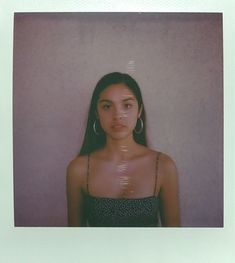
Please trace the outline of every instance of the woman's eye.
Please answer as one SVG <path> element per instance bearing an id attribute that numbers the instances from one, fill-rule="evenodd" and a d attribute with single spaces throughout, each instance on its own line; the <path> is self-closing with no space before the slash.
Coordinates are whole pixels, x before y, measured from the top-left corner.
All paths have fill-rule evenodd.
<path id="1" fill-rule="evenodd" d="M 126 109 L 128 109 L 132 107 L 132 105 L 130 104 L 126 104 L 124 105 Z"/>
<path id="2" fill-rule="evenodd" d="M 108 110 L 110 107 L 110 105 L 108 104 L 106 104 L 101 107 L 105 110 Z"/>

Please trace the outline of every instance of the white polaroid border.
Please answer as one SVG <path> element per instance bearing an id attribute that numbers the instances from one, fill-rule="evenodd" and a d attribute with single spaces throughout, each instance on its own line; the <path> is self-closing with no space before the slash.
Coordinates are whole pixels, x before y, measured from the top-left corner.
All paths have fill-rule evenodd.
<path id="1" fill-rule="evenodd" d="M 234 177 L 235 173 L 234 160 L 235 149 L 234 140 L 235 129 L 234 110 L 234 85 L 235 81 L 234 48 L 235 23 L 234 14 L 235 6 L 233 0 L 215 1 L 211 0 L 199 1 L 192 0 L 188 1 L 173 1 L 155 0 L 150 1 L 136 0 L 131 1 L 71 0 L 20 0 L 22 1 L 14 0 L 10 1 L 0 1 L 0 34 L 1 38 L 0 49 L 0 118 L 1 122 L 0 137 L 1 144 L 0 151 L 1 174 L 0 179 L 0 197 L 1 217 L 0 231 L 1 247 L 0 262 L 22 262 L 26 263 L 49 262 L 137 262 L 215 262 L 231 262 L 235 257 L 234 249 L 235 232 Z M 216 12 L 223 13 L 224 61 L 224 193 L 224 228 L 165 228 L 157 229 L 147 228 L 139 229 L 77 228 L 14 228 L 13 180 L 13 146 L 12 135 L 13 131 L 12 108 L 13 30 L 14 12 Z"/>

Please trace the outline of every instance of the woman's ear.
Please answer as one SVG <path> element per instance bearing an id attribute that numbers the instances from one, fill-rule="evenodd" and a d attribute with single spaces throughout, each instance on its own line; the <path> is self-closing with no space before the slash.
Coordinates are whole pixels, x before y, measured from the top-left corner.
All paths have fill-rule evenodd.
<path id="1" fill-rule="evenodd" d="M 143 107 L 143 105 L 141 104 L 138 115 L 138 117 L 139 119 L 142 113 Z"/>
<path id="2" fill-rule="evenodd" d="M 95 111 L 95 115 L 98 120 L 99 118 L 97 111 Z"/>

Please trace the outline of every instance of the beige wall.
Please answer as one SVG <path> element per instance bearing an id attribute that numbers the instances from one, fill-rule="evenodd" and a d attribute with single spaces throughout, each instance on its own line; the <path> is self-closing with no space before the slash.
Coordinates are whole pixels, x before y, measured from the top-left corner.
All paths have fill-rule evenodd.
<path id="1" fill-rule="evenodd" d="M 66 207 L 65 174 L 67 164 L 78 152 L 82 142 L 86 117 L 92 91 L 100 76 L 113 71 L 128 72 L 136 79 L 142 89 L 147 115 L 148 136 L 151 147 L 169 154 L 176 162 L 179 174 L 182 226 L 223 226 L 223 79 L 222 36 L 222 14 L 180 14 L 94 13 L 23 14 L 17 13 L 15 17 L 14 40 L 14 160 L 15 224 L 19 226 L 66 226 Z"/>

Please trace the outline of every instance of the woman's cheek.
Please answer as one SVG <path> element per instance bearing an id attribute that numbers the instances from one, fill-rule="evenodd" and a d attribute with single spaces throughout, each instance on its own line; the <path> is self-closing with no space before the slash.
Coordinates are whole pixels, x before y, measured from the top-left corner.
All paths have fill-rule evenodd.
<path id="1" fill-rule="evenodd" d="M 130 128 L 130 129 L 134 130 L 135 127 L 137 122 L 137 116 L 135 116 L 134 113 L 131 117 L 130 115 L 127 121 L 128 125 Z"/>
<path id="2" fill-rule="evenodd" d="M 101 115 L 100 115 L 99 119 L 101 127 L 105 130 L 107 130 L 111 124 L 111 120 L 109 116 L 103 114 Z"/>

